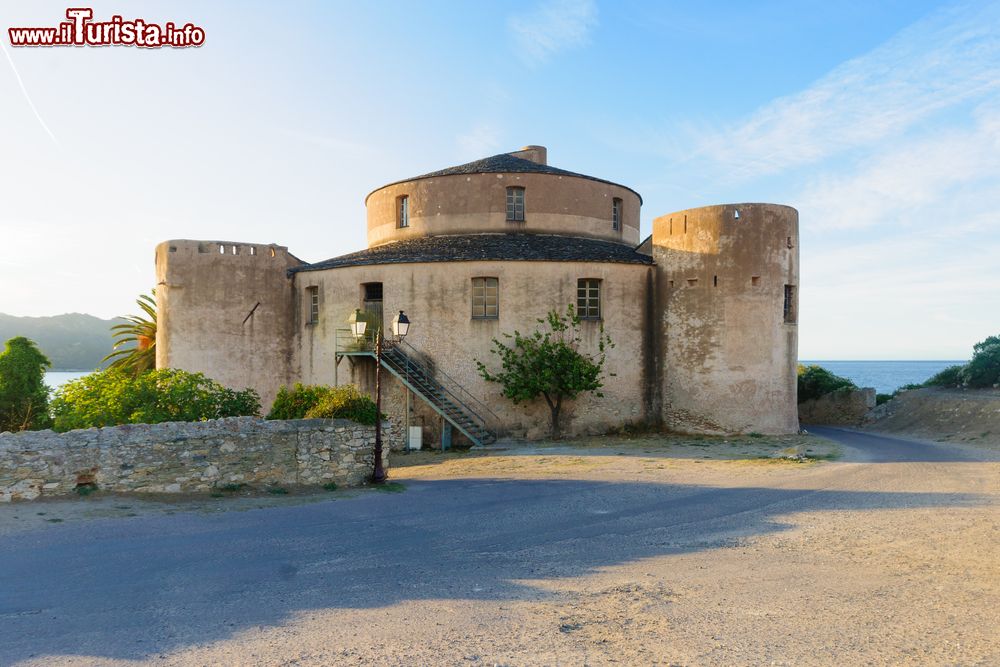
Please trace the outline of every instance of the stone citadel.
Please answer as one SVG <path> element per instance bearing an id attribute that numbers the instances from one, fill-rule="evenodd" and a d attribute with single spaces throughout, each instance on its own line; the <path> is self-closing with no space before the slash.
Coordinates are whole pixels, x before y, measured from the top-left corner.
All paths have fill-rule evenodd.
<path id="1" fill-rule="evenodd" d="M 477 373 L 476 359 L 491 364 L 491 341 L 505 333 L 534 331 L 539 317 L 573 303 L 581 317 L 582 350 L 593 352 L 601 325 L 616 345 L 608 354 L 602 398 L 585 394 L 563 409 L 564 434 L 602 433 L 631 424 L 661 425 L 674 431 L 700 433 L 791 433 L 797 431 L 796 380 L 799 255 L 797 211 L 787 206 L 756 203 L 730 204 L 678 211 L 655 218 L 651 236 L 639 238 L 641 196 L 627 186 L 549 166 L 545 147 L 532 146 L 385 185 L 366 197 L 368 248 L 312 264 L 299 260 L 283 246 L 226 241 L 170 240 L 157 245 L 157 366 L 199 371 L 233 388 L 255 387 L 267 408 L 281 384 L 354 384 L 371 391 L 375 361 L 370 346 L 351 337 L 346 319 L 358 308 L 378 322 L 404 310 L 412 323 L 409 335 L 384 358 L 384 411 L 410 425 L 422 426 L 424 443 L 466 439 L 474 443 L 490 442 L 500 436 L 538 437 L 549 430 L 546 403 L 514 405 Z"/>

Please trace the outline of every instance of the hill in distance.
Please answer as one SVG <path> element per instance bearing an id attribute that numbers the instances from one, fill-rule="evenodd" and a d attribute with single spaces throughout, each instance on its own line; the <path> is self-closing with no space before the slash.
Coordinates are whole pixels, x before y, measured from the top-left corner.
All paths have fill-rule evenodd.
<path id="1" fill-rule="evenodd" d="M 0 313 L 0 346 L 9 339 L 20 335 L 35 341 L 52 362 L 51 371 L 91 371 L 101 366 L 101 359 L 112 350 L 113 343 L 111 326 L 125 321 L 119 318 L 105 320 L 86 314 L 74 313 L 45 317 L 20 317 Z"/>

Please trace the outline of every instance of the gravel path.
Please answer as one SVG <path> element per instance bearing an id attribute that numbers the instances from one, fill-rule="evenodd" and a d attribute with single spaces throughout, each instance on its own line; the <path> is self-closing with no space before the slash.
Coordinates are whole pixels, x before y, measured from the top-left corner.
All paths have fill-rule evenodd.
<path id="1" fill-rule="evenodd" d="M 431 457 L 392 471 L 402 493 L 369 492 L 307 502 L 271 499 L 262 509 L 208 513 L 203 505 L 166 512 L 132 501 L 133 515 L 11 526 L 3 517 L 29 505 L 0 508 L 0 646 L 0 664 L 332 665 L 557 664 L 803 665 L 1000 664 L 997 635 L 1000 600 L 1000 465 L 985 454 L 831 429 L 821 434 L 843 444 L 844 461 L 812 463 L 679 457 L 672 448 L 568 447 L 513 450 L 472 457 Z M 38 510 L 59 515 L 61 505 L 41 502 Z"/>

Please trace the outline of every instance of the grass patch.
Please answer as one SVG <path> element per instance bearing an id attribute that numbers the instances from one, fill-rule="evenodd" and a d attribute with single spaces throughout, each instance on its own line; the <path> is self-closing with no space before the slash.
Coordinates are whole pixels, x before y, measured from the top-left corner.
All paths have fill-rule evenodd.
<path id="1" fill-rule="evenodd" d="M 330 492 L 335 491 L 339 488 L 337 484 L 333 482 L 328 482 L 330 483 L 323 484 L 322 487 L 325 490 Z"/>
<path id="2" fill-rule="evenodd" d="M 86 484 L 88 485 L 80 485 L 76 486 L 75 490 L 77 494 L 84 497 L 92 494 L 98 491 L 98 487 L 95 485 Z"/>
<path id="3" fill-rule="evenodd" d="M 373 488 L 378 491 L 385 493 L 402 493 L 407 488 L 404 484 L 397 482 L 387 482 L 382 484 L 374 485 Z"/>
<path id="4" fill-rule="evenodd" d="M 286 495 L 289 493 L 286 488 L 277 486 L 269 487 L 267 489 L 267 493 L 274 495 Z"/>
<path id="5" fill-rule="evenodd" d="M 213 491 L 208 495 L 213 498 L 220 498 L 225 497 L 225 494 L 221 491 Z"/>

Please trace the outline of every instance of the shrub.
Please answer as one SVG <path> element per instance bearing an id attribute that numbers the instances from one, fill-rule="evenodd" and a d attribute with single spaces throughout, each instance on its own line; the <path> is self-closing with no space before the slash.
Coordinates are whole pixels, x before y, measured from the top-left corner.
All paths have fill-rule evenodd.
<path id="1" fill-rule="evenodd" d="M 44 383 L 44 370 L 51 365 L 49 359 L 39 350 L 34 342 L 24 337 L 17 336 L 7 341 L 4 350 L 0 355 L 0 432 L 44 429 L 48 427 L 51 421 L 48 409 L 48 389 Z"/>
<path id="2" fill-rule="evenodd" d="M 973 346 L 973 359 L 962 369 L 962 381 L 971 388 L 985 388 L 1000 384 L 1000 335 L 989 337 Z"/>
<path id="3" fill-rule="evenodd" d="M 876 405 L 881 405 L 891 400 L 895 397 L 895 393 L 876 393 Z"/>
<path id="4" fill-rule="evenodd" d="M 374 401 L 368 396 L 362 393 L 353 385 L 337 387 L 330 387 L 315 405 L 306 412 L 306 418 L 337 418 L 348 419 L 363 424 L 372 425 L 376 424 L 376 407 Z"/>
<path id="5" fill-rule="evenodd" d="M 266 419 L 273 420 L 304 419 L 307 412 L 316 405 L 323 396 L 329 391 L 330 387 L 322 385 L 304 385 L 300 383 L 296 383 L 291 390 L 282 385 L 279 390 Z"/>
<path id="6" fill-rule="evenodd" d="M 257 416 L 260 411 L 259 397 L 253 389 L 238 391 L 231 390 L 199 373 L 191 373 L 176 369 L 164 369 L 148 371 L 136 375 L 124 369 L 115 368 L 91 374 L 66 384 L 56 392 L 52 406 L 57 431 L 132 423 L 158 423 L 170 421 L 195 421 L 236 416 Z"/>
<path id="7" fill-rule="evenodd" d="M 303 385 L 297 382 L 292 389 L 281 387 L 270 412 L 266 418 L 271 420 L 285 419 L 322 418 L 331 419 L 335 418 L 348 419 L 363 424 L 374 425 L 376 421 L 375 403 L 371 398 L 361 392 L 353 385 L 334 387 L 322 385 Z"/>
<path id="8" fill-rule="evenodd" d="M 572 400 L 584 393 L 591 393 L 602 399 L 604 395 L 600 390 L 603 386 L 607 350 L 615 346 L 601 324 L 596 340 L 597 353 L 581 352 L 580 319 L 573 306 L 569 305 L 564 316 L 554 309 L 545 318 L 536 320 L 542 326 L 526 336 L 515 330 L 513 334 L 503 334 L 510 344 L 494 338 L 491 353 L 499 357 L 500 369 L 492 372 L 481 360 L 475 360 L 480 376 L 487 381 L 501 384 L 503 396 L 516 404 L 544 399 L 550 410 L 551 437 L 558 440 L 561 435 L 561 414 L 564 400 Z"/>
<path id="9" fill-rule="evenodd" d="M 925 382 L 923 386 L 952 387 L 960 387 L 963 383 L 963 371 L 965 367 L 961 365 L 955 365 L 946 368 L 934 375 Z"/>
<path id="10" fill-rule="evenodd" d="M 798 368 L 798 402 L 801 403 L 807 400 L 814 399 L 840 389 L 857 389 L 856 385 L 850 380 L 837 375 L 817 365 L 804 366 L 800 364 Z"/>

